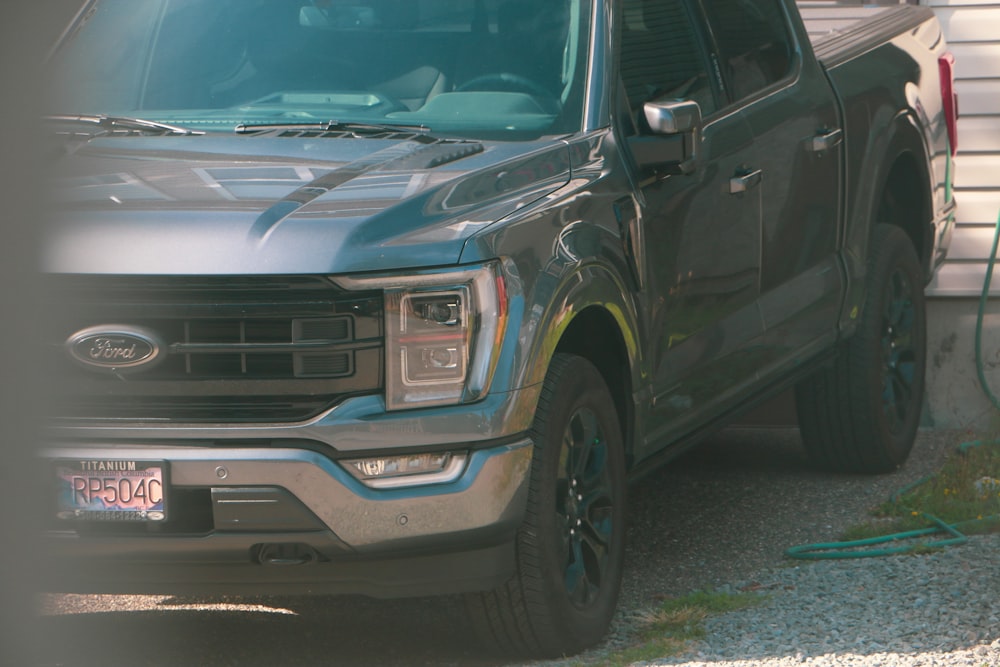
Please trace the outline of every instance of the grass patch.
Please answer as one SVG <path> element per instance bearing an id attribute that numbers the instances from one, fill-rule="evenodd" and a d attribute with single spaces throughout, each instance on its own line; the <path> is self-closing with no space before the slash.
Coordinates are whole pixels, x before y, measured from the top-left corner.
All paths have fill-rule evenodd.
<path id="1" fill-rule="evenodd" d="M 635 633 L 626 647 L 593 659 L 575 660 L 570 664 L 576 667 L 588 667 L 595 664 L 604 667 L 626 667 L 632 664 L 680 654 L 695 640 L 705 637 L 704 620 L 712 615 L 749 608 L 762 604 L 768 596 L 758 593 L 742 593 L 736 594 L 700 591 L 676 598 L 666 600 L 656 607 L 638 615 L 634 622 Z"/>
<path id="2" fill-rule="evenodd" d="M 980 443 L 967 443 L 948 459 L 938 474 L 905 488 L 873 511 L 873 520 L 848 530 L 843 537 L 844 541 L 860 540 L 894 533 L 920 529 L 933 525 L 923 515 L 932 515 L 951 525 L 957 524 L 964 534 L 979 534 L 1000 531 L 1000 440 Z"/>

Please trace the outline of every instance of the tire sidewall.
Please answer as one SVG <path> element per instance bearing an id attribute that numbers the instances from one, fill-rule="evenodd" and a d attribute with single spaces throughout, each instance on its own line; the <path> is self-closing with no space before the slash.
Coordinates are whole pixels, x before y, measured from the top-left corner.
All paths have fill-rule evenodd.
<path id="1" fill-rule="evenodd" d="M 902 464 L 908 456 L 919 425 L 924 391 L 926 364 L 926 312 L 920 264 L 909 238 L 900 228 L 879 223 L 874 232 L 868 280 L 868 301 L 861 325 L 852 342 L 857 360 L 865 368 L 867 393 L 862 394 L 862 404 L 854 407 L 868 413 L 876 435 L 886 445 L 880 453 L 886 458 L 884 468 L 892 469 Z M 915 370 L 913 381 L 913 402 L 904 420 L 894 433 L 884 413 L 882 395 L 884 379 L 881 343 L 884 333 L 884 315 L 889 297 L 890 281 L 897 272 L 902 272 L 909 284 L 913 317 L 912 329 Z"/>
<path id="2" fill-rule="evenodd" d="M 573 652 L 592 644 L 604 634 L 616 607 L 623 569 L 625 533 L 625 482 L 624 459 L 620 428 L 613 402 L 601 376 L 593 365 L 579 357 L 558 354 L 548 377 L 554 379 L 553 398 L 545 414 L 536 420 L 533 435 L 536 445 L 532 470 L 533 482 L 529 502 L 538 512 L 537 534 L 530 537 L 537 543 L 546 592 L 556 635 L 562 637 L 565 652 Z M 557 501 L 557 481 L 563 437 L 570 419 L 580 410 L 590 410 L 596 415 L 608 447 L 608 466 L 612 484 L 613 524 L 612 538 L 605 572 L 608 576 L 601 583 L 597 599 L 582 610 L 572 603 L 566 590 L 564 554 L 555 509 Z"/>

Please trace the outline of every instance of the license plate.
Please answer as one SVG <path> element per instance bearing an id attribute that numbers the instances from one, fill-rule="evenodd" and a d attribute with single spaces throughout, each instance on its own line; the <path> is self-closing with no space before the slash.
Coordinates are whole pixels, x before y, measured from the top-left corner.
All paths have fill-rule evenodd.
<path id="1" fill-rule="evenodd" d="M 55 463 L 57 486 L 57 517 L 66 520 L 101 521 L 130 521 L 153 522 L 166 520 L 167 506 L 166 461 L 141 461 L 125 459 L 109 460 L 62 460 Z"/>

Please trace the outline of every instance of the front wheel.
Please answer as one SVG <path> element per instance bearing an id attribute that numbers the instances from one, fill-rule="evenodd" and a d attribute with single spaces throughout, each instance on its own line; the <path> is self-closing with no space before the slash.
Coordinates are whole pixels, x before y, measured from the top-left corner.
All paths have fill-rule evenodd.
<path id="1" fill-rule="evenodd" d="M 798 385 L 796 394 L 801 432 L 808 454 L 823 467 L 835 471 L 873 473 L 889 472 L 901 465 L 909 455 L 917 432 L 923 399 L 926 358 L 926 318 L 921 267 L 911 240 L 899 227 L 879 223 L 874 231 L 868 267 L 866 305 L 856 332 L 843 348 L 832 366 L 821 370 Z"/>
<path id="2" fill-rule="evenodd" d="M 575 355 L 557 354 L 547 374 L 531 434 L 534 444 L 527 512 L 517 537 L 517 572 L 511 580 L 493 591 L 468 596 L 469 606 L 483 640 L 503 652 L 534 657 L 552 657 L 576 653 L 600 641 L 608 629 L 617 601 L 623 569 L 624 539 L 625 472 L 621 431 L 613 402 L 601 375 L 591 363 Z"/>

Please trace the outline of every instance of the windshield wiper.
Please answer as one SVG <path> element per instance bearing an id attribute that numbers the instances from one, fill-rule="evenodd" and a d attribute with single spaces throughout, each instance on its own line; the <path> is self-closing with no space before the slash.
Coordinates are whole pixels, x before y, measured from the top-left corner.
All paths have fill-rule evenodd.
<path id="1" fill-rule="evenodd" d="M 424 125 L 384 124 L 378 124 L 358 122 L 344 122 L 331 120 L 324 122 L 262 123 L 258 124 L 251 124 L 241 123 L 234 128 L 235 133 L 244 134 L 276 130 L 311 130 L 328 132 L 341 131 L 366 134 L 388 132 L 408 132 L 427 133 L 431 129 Z"/>
<path id="2" fill-rule="evenodd" d="M 110 133 L 118 129 L 145 132 L 156 134 L 179 135 L 188 136 L 205 134 L 205 132 L 159 122 L 135 118 L 99 114 L 91 115 L 65 115 L 56 114 L 43 116 L 44 120 L 55 123 L 63 123 L 88 125 L 98 127 L 101 133 Z"/>

